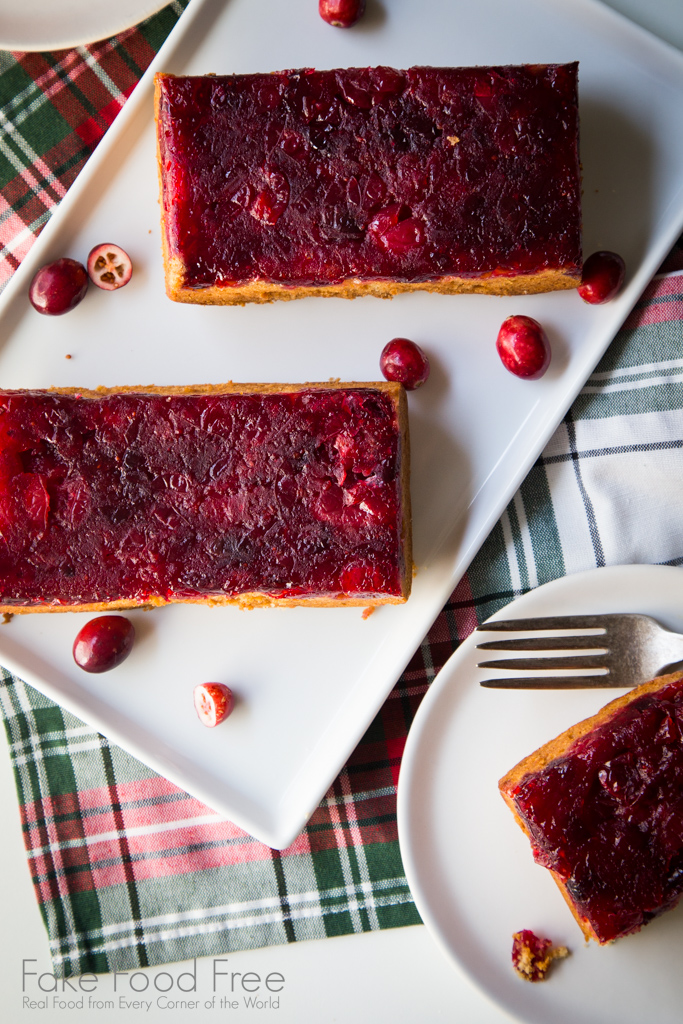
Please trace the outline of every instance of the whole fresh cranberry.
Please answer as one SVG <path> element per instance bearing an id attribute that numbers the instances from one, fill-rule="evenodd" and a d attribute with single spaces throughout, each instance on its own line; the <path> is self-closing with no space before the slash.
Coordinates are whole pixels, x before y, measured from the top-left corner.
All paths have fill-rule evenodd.
<path id="1" fill-rule="evenodd" d="M 194 705 L 201 722 L 208 727 L 214 727 L 230 715 L 234 707 L 234 696 L 229 687 L 220 683 L 211 682 L 197 685 L 194 690 Z"/>
<path id="2" fill-rule="evenodd" d="M 39 313 L 52 316 L 61 315 L 75 308 L 83 299 L 88 288 L 89 280 L 85 267 L 77 261 L 70 258 L 61 258 L 40 268 L 34 276 L 29 289 L 29 300 Z"/>
<path id="3" fill-rule="evenodd" d="M 497 350 L 503 364 L 509 372 L 521 378 L 532 380 L 540 378 L 546 371 L 550 363 L 551 355 L 549 342 L 543 327 L 533 318 L 523 315 L 512 315 L 504 321 L 499 331 L 496 344 Z"/>
<path id="4" fill-rule="evenodd" d="M 115 290 L 122 287 L 128 283 L 132 275 L 132 262 L 129 256 L 120 246 L 110 243 L 104 243 L 94 247 L 90 252 L 87 261 L 87 272 L 93 283 L 103 290 Z"/>
<path id="5" fill-rule="evenodd" d="M 88 673 L 99 673 L 111 670 L 121 664 L 131 652 L 135 638 L 135 630 L 133 624 L 123 616 L 115 615 L 104 615 L 89 621 L 77 634 L 73 647 L 73 656 L 78 666 Z"/>
<path id="6" fill-rule="evenodd" d="M 365 0 L 319 0 L 319 14 L 326 22 L 336 27 L 348 28 L 357 22 L 362 16 L 365 10 Z"/>
<path id="7" fill-rule="evenodd" d="M 395 338 L 384 347 L 380 357 L 380 368 L 383 375 L 387 380 L 398 382 L 404 385 L 407 390 L 414 390 L 426 382 L 430 373 L 430 366 L 428 358 L 422 349 L 415 343 L 405 338 Z"/>
<path id="8" fill-rule="evenodd" d="M 625 263 L 621 256 L 611 251 L 598 251 L 590 255 L 584 263 L 581 283 L 577 290 L 582 299 L 589 304 L 603 304 L 613 299 L 622 287 L 625 275 Z"/>

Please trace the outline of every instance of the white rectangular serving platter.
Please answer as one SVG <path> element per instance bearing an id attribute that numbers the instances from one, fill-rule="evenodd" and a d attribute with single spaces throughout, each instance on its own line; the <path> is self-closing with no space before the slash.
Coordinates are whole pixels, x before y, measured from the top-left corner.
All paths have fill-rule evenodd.
<path id="1" fill-rule="evenodd" d="M 139 639 L 129 660 L 109 675 L 87 676 L 71 660 L 72 639 L 88 616 L 69 614 L 17 616 L 0 630 L 1 663 L 158 771 L 260 840 L 278 849 L 292 843 L 371 721 L 449 595 L 683 226 L 683 56 L 594 0 L 486 0 L 466 5 L 443 0 L 369 0 L 367 16 L 354 30 L 337 30 L 320 21 L 315 0 L 194 0 L 0 299 L 0 383 L 6 388 L 260 381 L 377 380 L 379 352 L 397 334 L 418 341 L 430 354 L 433 375 L 425 388 L 409 396 L 413 457 L 412 488 L 417 576 L 407 605 L 381 608 L 365 621 L 359 609 L 236 610 L 182 606 L 131 614 Z M 580 63 L 585 252 L 605 247 L 623 253 L 630 274 L 623 295 L 603 308 L 584 305 L 575 292 L 508 298 L 411 294 L 388 301 L 316 299 L 241 308 L 204 308 L 172 304 L 164 295 L 160 249 L 151 79 L 154 70 L 187 73 L 267 71 L 289 67 L 453 65 L 576 61 Z M 92 244 L 114 240 L 129 251 L 136 267 L 131 283 L 118 294 L 91 290 L 83 304 L 67 316 L 51 319 L 35 314 L 25 296 L 36 267 L 63 254 L 84 259 Z M 554 350 L 551 368 L 539 382 L 522 382 L 504 371 L 494 350 L 498 326 L 511 313 L 528 313 L 545 324 Z M 216 730 L 203 729 L 192 708 L 192 686 L 208 679 L 229 683 L 239 696 L 234 716 Z"/>

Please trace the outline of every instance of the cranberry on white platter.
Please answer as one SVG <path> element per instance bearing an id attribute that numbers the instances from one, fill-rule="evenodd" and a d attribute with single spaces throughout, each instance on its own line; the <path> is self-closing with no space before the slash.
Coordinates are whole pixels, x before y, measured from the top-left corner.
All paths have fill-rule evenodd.
<path id="1" fill-rule="evenodd" d="M 349 28 L 361 18 L 365 10 L 365 0 L 319 0 L 319 14 L 324 21 L 336 27 Z"/>
<path id="2" fill-rule="evenodd" d="M 123 616 L 110 614 L 89 620 L 78 633 L 73 645 L 73 656 L 77 665 L 85 671 L 91 673 L 99 673 L 108 671 L 120 665 L 131 652 L 135 639 L 135 630 L 132 622 Z"/>
<path id="3" fill-rule="evenodd" d="M 234 707 L 234 697 L 230 688 L 223 684 L 215 682 L 198 684 L 194 689 L 194 705 L 202 725 L 212 728 L 219 724 L 230 715 Z"/>
<path id="4" fill-rule="evenodd" d="M 87 262 L 88 275 L 95 285 L 104 290 L 117 290 L 128 283 L 132 275 L 132 261 L 126 252 L 119 246 L 112 243 L 104 243 L 94 247 L 89 254 Z"/>
<path id="5" fill-rule="evenodd" d="M 34 275 L 29 290 L 29 299 L 34 308 L 41 314 L 51 316 L 61 315 L 74 309 L 82 300 L 87 292 L 89 281 L 85 267 L 78 261 L 64 257 L 43 266 Z"/>
<path id="6" fill-rule="evenodd" d="M 603 304 L 615 297 L 622 287 L 625 275 L 625 264 L 623 258 L 617 253 L 605 250 L 595 252 L 584 261 L 581 283 L 577 289 L 580 296 L 584 301 L 590 304 Z"/>
<path id="7" fill-rule="evenodd" d="M 538 380 L 546 371 L 550 363 L 551 353 L 549 342 L 546 334 L 540 323 L 531 317 L 523 315 L 514 315 L 507 318 L 502 324 L 498 334 L 496 345 L 498 353 L 506 369 L 514 375 L 527 380 Z"/>
<path id="8" fill-rule="evenodd" d="M 406 338 L 395 338 L 383 348 L 380 358 L 380 369 L 386 380 L 402 383 L 407 390 L 414 390 L 426 382 L 430 373 L 430 366 L 428 358 L 422 349 L 417 344 Z"/>

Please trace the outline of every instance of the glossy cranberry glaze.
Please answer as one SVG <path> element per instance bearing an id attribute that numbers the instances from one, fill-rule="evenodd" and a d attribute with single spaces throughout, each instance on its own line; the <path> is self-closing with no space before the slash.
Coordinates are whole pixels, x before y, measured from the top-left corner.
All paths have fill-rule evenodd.
<path id="1" fill-rule="evenodd" d="M 581 916 L 589 920 L 601 943 L 636 931 L 655 916 L 676 904 L 683 890 L 683 678 L 652 694 L 640 696 L 616 713 L 609 721 L 574 743 L 566 755 L 550 763 L 545 769 L 524 778 L 512 796 L 519 813 L 530 829 L 536 862 L 556 872 L 563 880 Z"/>
<path id="2" fill-rule="evenodd" d="M 258 278 L 288 286 L 336 284 L 351 278 L 416 282 L 491 274 L 513 275 L 560 269 L 578 274 L 581 264 L 577 89 L 577 64 L 562 65 L 451 69 L 418 67 L 403 72 L 386 67 L 319 72 L 308 70 L 226 77 L 161 77 L 159 139 L 169 256 L 180 256 L 185 266 L 185 286 L 193 288 L 236 284 Z"/>
<path id="3" fill-rule="evenodd" d="M 76 604 L 127 599 L 142 603 L 155 595 L 168 599 L 262 591 L 281 598 L 299 595 L 400 595 L 402 570 L 400 448 L 397 418 L 391 396 L 377 389 L 309 390 L 295 393 L 205 396 L 122 395 L 92 399 L 48 394 L 0 392 L 0 604 Z"/>

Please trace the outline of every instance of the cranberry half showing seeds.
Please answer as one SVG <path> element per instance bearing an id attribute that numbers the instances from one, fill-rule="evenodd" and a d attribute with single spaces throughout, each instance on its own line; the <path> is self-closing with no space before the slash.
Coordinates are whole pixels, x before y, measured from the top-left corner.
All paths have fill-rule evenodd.
<path id="1" fill-rule="evenodd" d="M 234 697 L 230 688 L 223 684 L 214 682 L 198 684 L 194 689 L 194 705 L 200 720 L 202 724 L 210 728 L 214 727 L 230 715 L 234 707 Z"/>
<path id="2" fill-rule="evenodd" d="M 584 301 L 590 304 L 603 304 L 613 299 L 622 287 L 625 275 L 625 264 L 623 258 L 616 253 L 609 251 L 598 251 L 590 255 L 584 263 L 581 283 L 577 289 L 580 296 Z"/>
<path id="3" fill-rule="evenodd" d="M 127 618 L 117 615 L 105 615 L 89 621 L 77 634 L 73 647 L 73 656 L 77 665 L 85 671 L 91 673 L 99 673 L 111 670 L 123 662 L 131 652 L 135 638 L 135 630 L 133 624 Z"/>
<path id="4" fill-rule="evenodd" d="M 89 281 L 85 267 L 79 262 L 70 258 L 61 258 L 40 268 L 34 276 L 29 289 L 30 302 L 39 313 L 51 316 L 61 315 L 74 309 L 82 300 L 87 292 Z"/>
<path id="5" fill-rule="evenodd" d="M 365 0 L 319 0 L 319 14 L 324 21 L 336 27 L 349 28 L 361 18 L 365 10 Z"/>
<path id="6" fill-rule="evenodd" d="M 119 246 L 112 243 L 104 243 L 93 248 L 89 254 L 87 262 L 87 271 L 90 278 L 99 288 L 106 290 L 115 290 L 122 287 L 128 283 L 132 275 L 132 261 L 126 252 Z"/>
<path id="7" fill-rule="evenodd" d="M 380 369 L 386 380 L 402 383 L 407 390 L 414 390 L 426 382 L 430 373 L 430 366 L 428 358 L 422 349 L 415 343 L 405 338 L 395 338 L 386 345 L 382 351 L 380 358 Z"/>
<path id="8" fill-rule="evenodd" d="M 548 338 L 541 324 L 533 318 L 523 315 L 514 315 L 507 318 L 502 324 L 497 338 L 496 347 L 501 360 L 506 369 L 514 375 L 527 380 L 538 380 L 546 371 L 550 363 L 551 353 Z"/>

